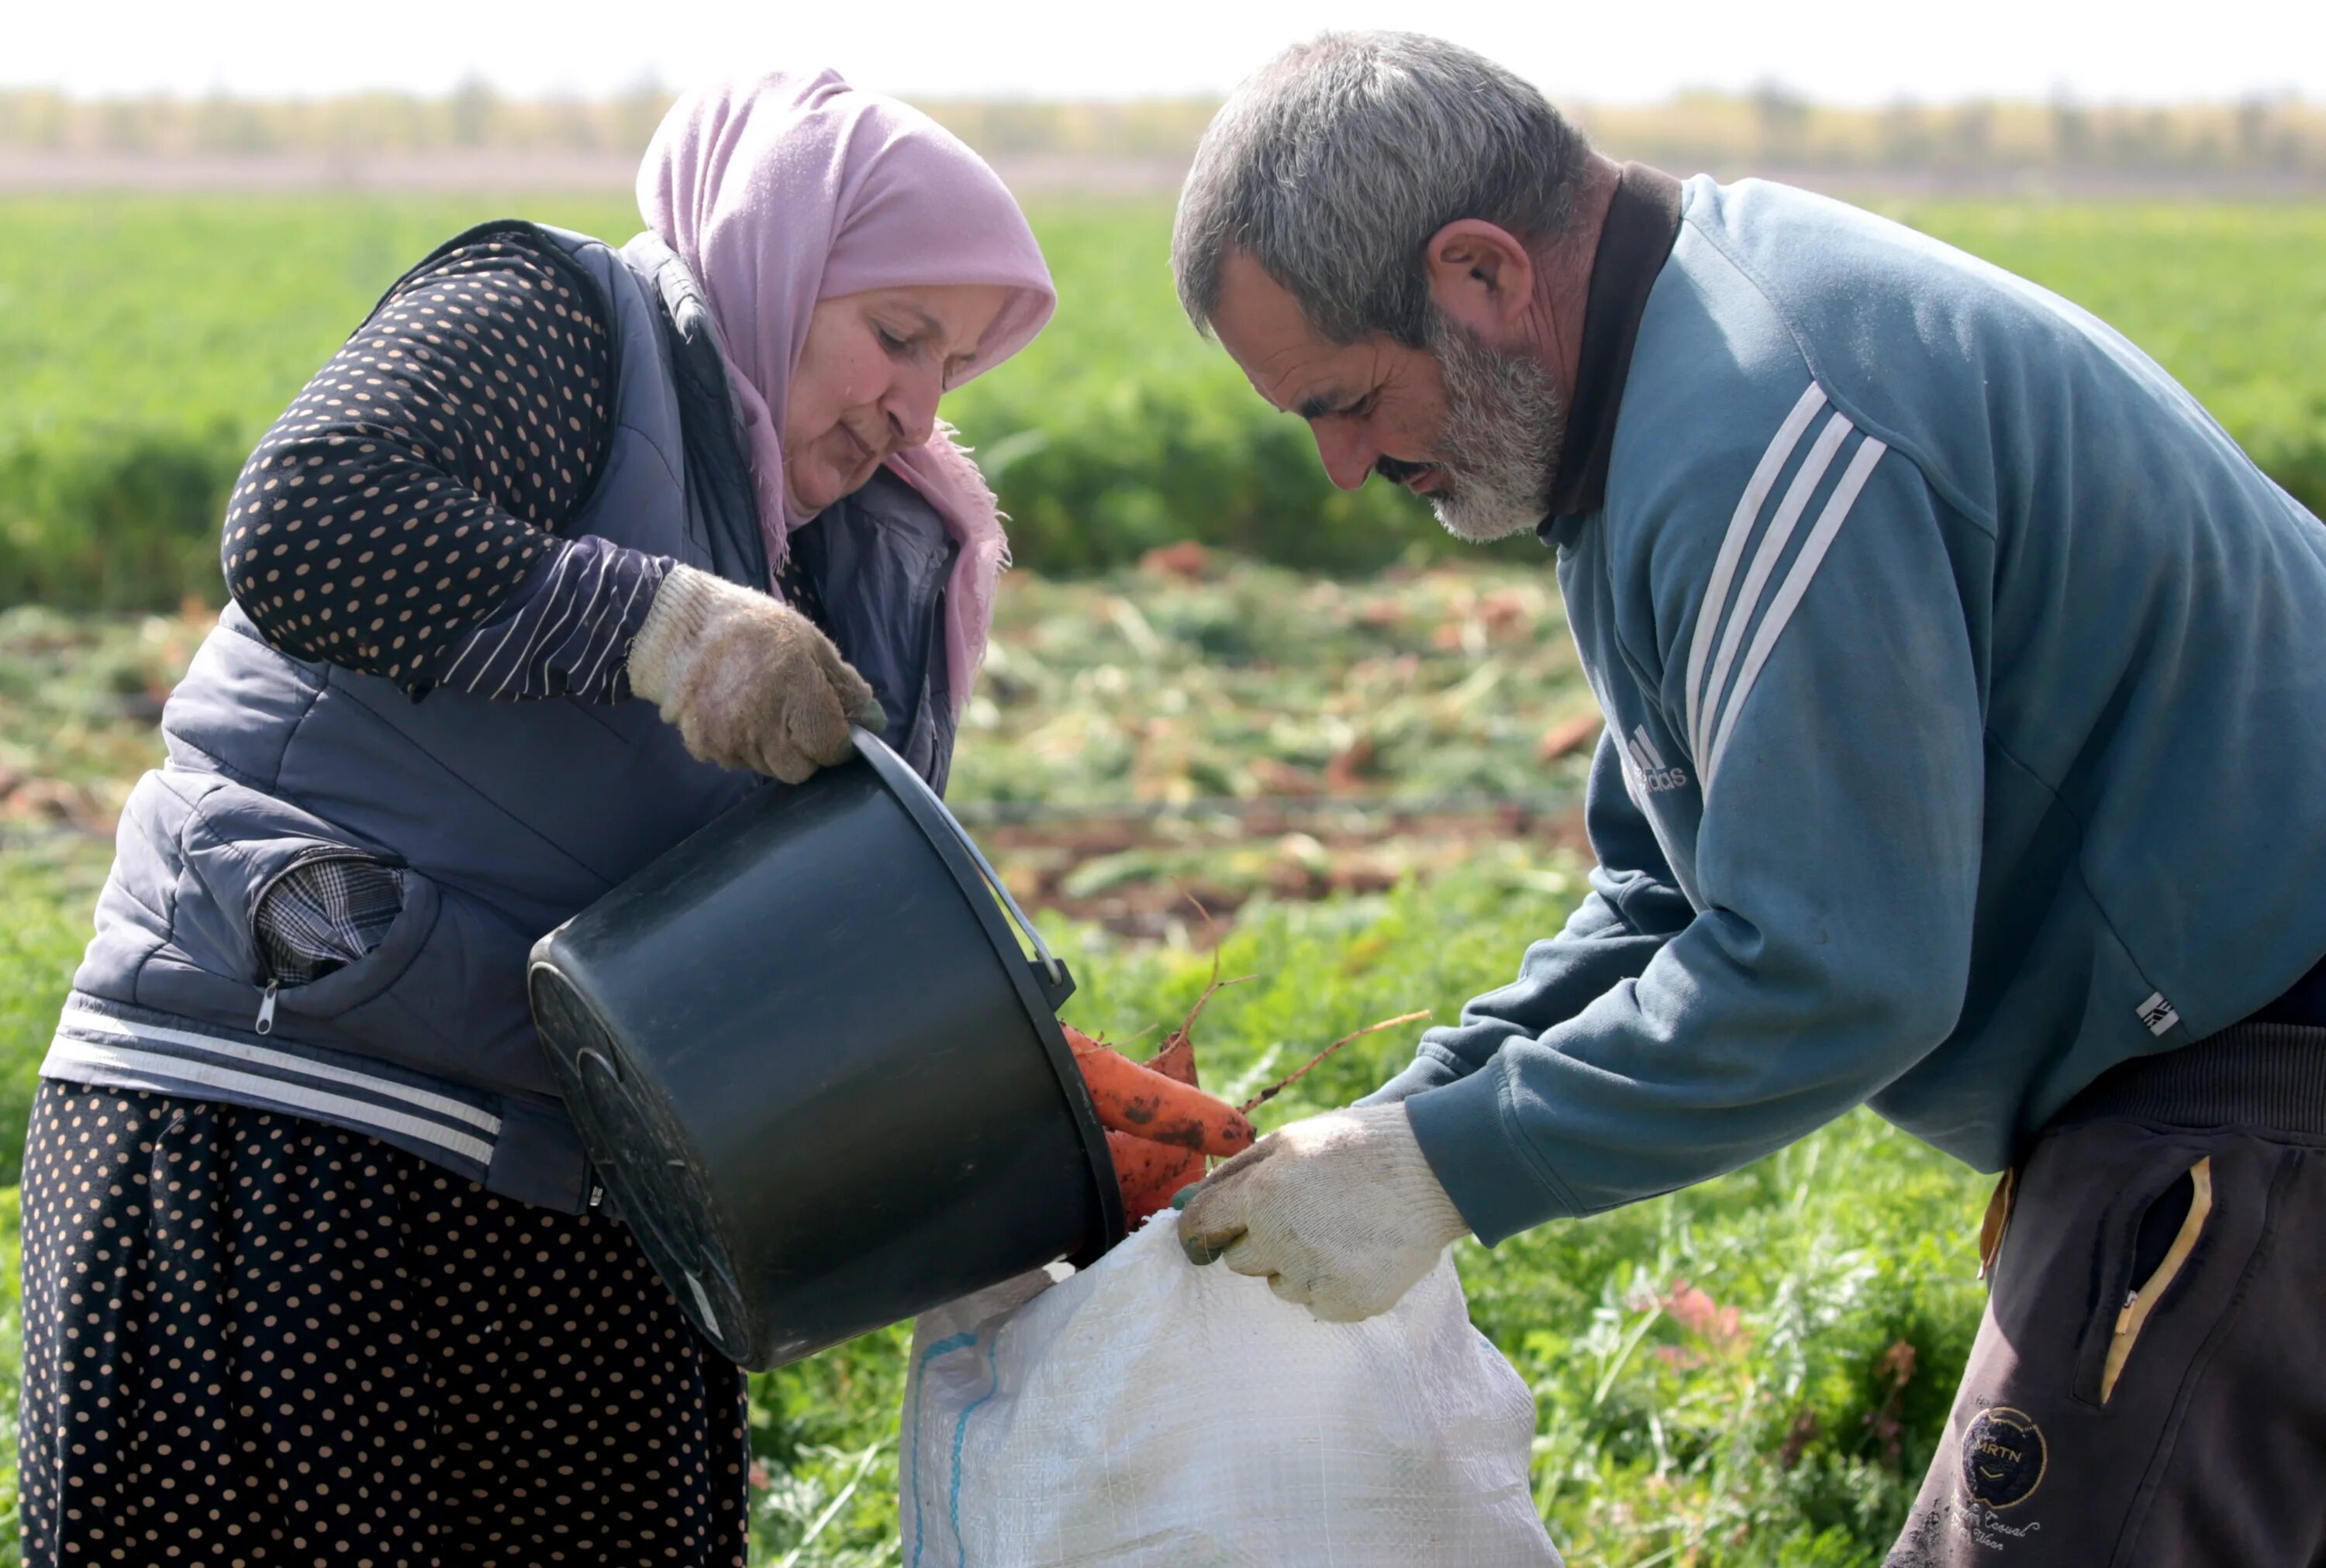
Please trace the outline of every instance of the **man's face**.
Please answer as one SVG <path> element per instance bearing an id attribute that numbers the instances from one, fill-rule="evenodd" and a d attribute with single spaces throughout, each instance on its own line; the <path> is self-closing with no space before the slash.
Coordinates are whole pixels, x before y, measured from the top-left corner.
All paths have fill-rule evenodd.
<path id="1" fill-rule="evenodd" d="M 1531 529 L 1542 518 L 1563 435 L 1563 407 L 1550 377 L 1529 357 L 1498 351 L 1457 321 L 1437 315 L 1428 348 L 1415 349 L 1379 334 L 1345 346 L 1331 343 L 1314 330 L 1292 295 L 1241 251 L 1226 263 L 1214 330 L 1264 401 L 1307 420 L 1328 476 L 1341 488 L 1355 489 L 1375 472 L 1428 499 L 1442 524 L 1459 537 L 1478 543 Z"/>

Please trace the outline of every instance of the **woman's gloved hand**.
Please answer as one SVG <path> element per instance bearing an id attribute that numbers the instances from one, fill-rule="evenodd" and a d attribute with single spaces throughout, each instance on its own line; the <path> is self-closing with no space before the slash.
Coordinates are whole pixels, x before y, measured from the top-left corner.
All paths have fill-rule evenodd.
<path id="1" fill-rule="evenodd" d="M 879 702 L 866 680 L 844 661 L 832 641 L 807 618 L 778 599 L 682 564 L 665 577 L 628 658 L 631 690 L 657 703 L 662 718 L 676 725 L 691 755 L 720 766 L 750 769 L 794 784 L 850 756 L 851 722 L 877 730 L 886 724 Z"/>
<path id="2" fill-rule="evenodd" d="M 1267 1277 L 1276 1294 L 1328 1322 L 1357 1322 L 1390 1309 L 1433 1267 L 1446 1247 L 1469 1229 L 1432 1171 L 1411 1130 L 1405 1107 L 1400 1103 L 1337 1110 L 1290 1124 L 1220 1166 L 1187 1196 L 1177 1223 L 1182 1249 L 1198 1266 L 1221 1258 L 1236 1273 Z"/>

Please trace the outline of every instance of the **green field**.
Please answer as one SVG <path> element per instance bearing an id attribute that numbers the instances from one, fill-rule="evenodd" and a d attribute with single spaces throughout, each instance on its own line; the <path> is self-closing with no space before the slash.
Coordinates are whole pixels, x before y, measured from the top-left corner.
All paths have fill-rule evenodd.
<path id="1" fill-rule="evenodd" d="M 404 268 L 465 224 L 513 211 L 619 239 L 636 229 L 635 214 L 619 199 L 82 197 L 0 199 L 0 599 L 154 609 L 218 593 L 214 531 L 226 492 L 255 438 Z M 1008 500 L 1020 562 L 1053 574 L 1128 561 L 1152 545 L 1192 536 L 1299 567 L 1370 570 L 1413 548 L 1448 550 L 1407 498 L 1379 487 L 1344 496 L 1326 484 L 1298 422 L 1271 414 L 1179 315 L 1167 276 L 1168 209 L 1146 202 L 1037 209 L 1036 221 L 1063 291 L 1056 323 L 1028 351 L 947 404 Z M 2047 207 L 1940 204 L 1893 207 L 1895 215 L 2058 289 L 2125 330 L 2180 376 L 2282 483 L 2316 508 L 2326 506 L 2326 209 L 2114 205 Z"/>
<path id="2" fill-rule="evenodd" d="M 1505 979 L 1528 942 L 1556 927 L 1581 888 L 1569 812 L 1383 821 L 1332 804 L 1517 788 L 1578 789 L 1580 755 L 1540 760 L 1540 738 L 1588 708 L 1560 617 L 1540 568 L 1438 566 L 1345 585 L 1242 565 L 1196 582 L 1133 570 L 1070 583 L 1013 573 L 1002 600 L 993 676 L 962 746 L 955 799 L 966 806 L 1108 799 L 1196 802 L 1189 814 L 1138 829 L 1087 822 L 990 830 L 1004 876 L 1032 900 L 1084 983 L 1069 1018 L 1122 1041 L 1177 1021 L 1211 972 L 1184 886 L 1232 923 L 1223 971 L 1258 979 L 1222 992 L 1197 1030 L 1211 1081 L 1240 1099 L 1354 1027 L 1423 1007 L 1450 1017 L 1465 998 Z M 1460 1254 L 1475 1318 L 1538 1391 L 1540 1498 L 1574 1563 L 1875 1563 L 1925 1463 L 1978 1311 L 1970 1247 L 1981 1183 L 1865 1116 L 1730 1179 L 1660 1202 Z M 0 1179 L 14 1180 L 34 1073 L 109 848 L 96 831 L 155 750 L 150 707 L 190 654 L 200 619 L 19 609 L 0 612 L 0 771 L 22 777 L 0 821 Z M 756 1563 L 895 1562 L 893 1436 L 906 1336 L 896 1330 L 755 1381 L 754 1434 L 763 1463 Z M 1402 1064 L 1410 1034 L 1358 1041 L 1262 1112 L 1267 1127 L 1354 1099 Z M 1259 835 L 1209 804 L 1315 785 L 1355 753 L 1371 758 L 1346 796 L 1320 794 L 1317 813 Z M 861 1473 L 814 1543 L 801 1538 Z"/>
<path id="3" fill-rule="evenodd" d="M 1065 304 L 1037 346 L 949 404 L 1013 512 L 1021 570 L 1006 582 L 996 654 L 964 729 L 953 793 L 1083 977 L 1072 1019 L 1120 1039 L 1176 1021 L 1211 970 L 1191 893 L 1221 916 L 1225 972 L 1259 977 L 1216 999 L 1197 1035 L 1215 1085 L 1259 1084 L 1360 1023 L 1425 1007 L 1446 1017 L 1559 923 L 1581 888 L 1573 813 L 1588 709 L 1550 580 L 1532 548 L 1458 555 L 1398 496 L 1330 492 L 1296 422 L 1271 416 L 1179 319 L 1162 270 L 1167 213 L 1153 203 L 1037 211 Z M 0 1182 L 14 1182 L 34 1067 L 85 934 L 112 818 L 135 774 L 159 758 L 152 720 L 217 602 L 216 515 L 247 445 L 400 268 L 461 224 L 510 209 L 618 237 L 632 226 L 616 200 L 79 199 L 0 201 Z M 1537 1391 L 1537 1493 L 1577 1568 L 1878 1563 L 1928 1459 L 1980 1307 L 1970 1244 L 1984 1183 L 1861 1114 L 1720 1183 L 1459 1257 L 1475 1318 Z M 2120 326 L 2183 377 L 2280 481 L 2318 506 L 2326 490 L 2326 210 L 2309 208 L 1925 205 L 1897 215 L 2060 289 Z M 906 1341 L 895 1330 L 755 1381 L 756 1564 L 895 1563 L 893 1424 Z M 1262 1117 L 1271 1126 L 1361 1094 L 1403 1061 L 1411 1039 L 1391 1034 L 1346 1049 Z M 1192 536 L 1242 552 L 1179 574 L 1129 565 L 1147 548 Z M 14 1294 L 0 1299 L 0 1364 L 14 1367 Z M 1476 795 L 1540 797 L 1498 812 L 1457 803 Z M 14 1246 L 13 1191 L 0 1197 L 0 1244 Z M 1056 815 L 1109 802 L 1136 812 Z"/>
<path id="4" fill-rule="evenodd" d="M 0 598 L 114 608 L 169 608 L 186 594 L 216 598 L 215 528 L 228 490 L 253 441 L 405 267 L 465 225 L 512 211 L 621 240 L 638 227 L 627 203 L 602 199 L 287 200 L 82 197 L 0 199 L 9 245 L 0 253 Z M 1415 542 L 1413 502 L 1380 487 L 1344 496 L 1326 482 L 1299 426 L 1258 407 L 1233 366 L 1195 335 L 1179 314 L 1167 279 L 1168 210 L 1148 204 L 1042 212 L 1039 227 L 1066 300 L 1053 329 L 1003 371 L 973 383 L 946 406 L 1009 499 L 1020 561 L 1056 572 L 1113 563 L 1190 534 L 1298 566 L 1369 569 L 1398 555 Z"/>

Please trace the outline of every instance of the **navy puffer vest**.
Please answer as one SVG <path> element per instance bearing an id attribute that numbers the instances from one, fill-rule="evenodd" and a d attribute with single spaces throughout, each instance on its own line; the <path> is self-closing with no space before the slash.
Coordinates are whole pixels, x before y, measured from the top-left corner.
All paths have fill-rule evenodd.
<path id="1" fill-rule="evenodd" d="M 650 702 L 497 701 L 444 688 L 416 702 L 388 681 L 280 654 L 230 605 L 165 707 L 166 765 L 141 779 L 123 812 L 114 867 L 43 1076 L 262 1105 L 371 1133 L 526 1202 L 577 1211 L 592 1199 L 585 1158 L 549 1081 L 523 988 L 532 942 L 756 788 L 780 786 L 694 761 Z M 512 228 L 548 237 L 572 258 L 598 292 L 616 361 L 610 445 L 594 491 L 564 533 L 592 533 L 758 588 L 768 579 L 752 490 L 710 319 L 685 267 L 651 234 L 617 252 L 587 237 L 527 225 L 488 225 L 450 242 L 455 246 Z M 943 650 L 943 598 L 956 548 L 926 501 L 887 474 L 795 535 L 836 642 L 880 694 L 898 750 L 941 788 L 954 736 Z M 268 990 L 252 930 L 252 912 L 272 881 L 293 866 L 329 857 L 367 858 L 404 868 L 405 908 L 369 956 L 304 985 Z"/>

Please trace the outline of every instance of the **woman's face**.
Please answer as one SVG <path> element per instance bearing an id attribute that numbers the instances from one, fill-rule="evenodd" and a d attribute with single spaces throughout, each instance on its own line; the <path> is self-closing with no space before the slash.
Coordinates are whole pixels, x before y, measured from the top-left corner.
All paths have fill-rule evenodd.
<path id="1" fill-rule="evenodd" d="M 1007 302 L 1009 291 L 999 285 L 953 284 L 890 288 L 828 298 L 814 306 L 801 358 L 789 388 L 781 433 L 786 487 L 799 512 L 816 513 L 861 487 L 889 455 L 926 441 L 933 432 L 940 394 L 977 368 L 972 356 Z"/>

